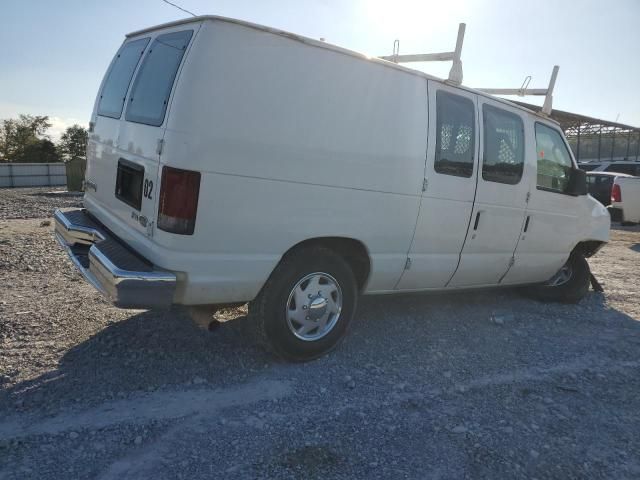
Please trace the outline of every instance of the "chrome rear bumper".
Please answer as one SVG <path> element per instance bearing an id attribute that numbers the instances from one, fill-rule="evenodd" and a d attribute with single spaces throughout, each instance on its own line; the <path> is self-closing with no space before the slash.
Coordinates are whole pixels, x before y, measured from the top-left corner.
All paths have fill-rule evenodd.
<path id="1" fill-rule="evenodd" d="M 146 309 L 167 308 L 172 304 L 176 285 L 176 275 L 172 272 L 160 269 L 123 245 L 103 226 L 83 209 L 64 211 L 56 210 L 54 214 L 56 238 L 87 281 L 110 300 L 115 305 L 122 308 L 142 308 Z"/>

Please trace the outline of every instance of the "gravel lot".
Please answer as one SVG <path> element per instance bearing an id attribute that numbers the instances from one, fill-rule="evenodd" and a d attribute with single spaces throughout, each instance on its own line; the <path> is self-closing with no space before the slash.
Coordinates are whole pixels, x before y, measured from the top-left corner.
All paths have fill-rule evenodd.
<path id="1" fill-rule="evenodd" d="M 81 196 L 78 192 L 67 192 L 66 189 L 58 187 L 37 187 L 33 188 L 0 189 L 0 219 L 20 219 L 45 217 L 50 217 L 56 208 L 82 207 Z"/>
<path id="2" fill-rule="evenodd" d="M 508 290 L 426 296 L 364 297 L 350 334 L 335 352 L 310 364 L 295 365 L 279 362 L 246 339 L 247 325 L 241 309 L 224 312 L 227 317 L 241 317 L 208 334 L 198 330 L 180 310 L 161 313 L 114 309 L 81 279 L 53 239 L 52 226 L 42 223 L 56 205 L 73 206 L 79 198 L 37 195 L 41 190 L 0 190 L 0 459 L 0 479 L 52 478 L 226 478 L 630 478 L 640 478 L 640 227 L 613 229 L 613 241 L 590 262 L 606 294 L 592 293 L 577 306 L 536 303 Z"/>

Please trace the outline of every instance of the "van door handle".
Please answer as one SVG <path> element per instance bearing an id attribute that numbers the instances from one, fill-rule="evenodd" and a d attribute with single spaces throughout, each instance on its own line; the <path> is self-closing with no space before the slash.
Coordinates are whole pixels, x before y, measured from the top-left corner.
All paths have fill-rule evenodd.
<path id="1" fill-rule="evenodd" d="M 530 221 L 530 216 L 527 216 L 525 223 L 523 232 L 526 233 L 528 229 Z"/>
<path id="2" fill-rule="evenodd" d="M 477 212 L 477 213 L 474 224 L 473 230 L 476 231 L 478 227 L 479 223 L 480 217 L 481 212 Z"/>

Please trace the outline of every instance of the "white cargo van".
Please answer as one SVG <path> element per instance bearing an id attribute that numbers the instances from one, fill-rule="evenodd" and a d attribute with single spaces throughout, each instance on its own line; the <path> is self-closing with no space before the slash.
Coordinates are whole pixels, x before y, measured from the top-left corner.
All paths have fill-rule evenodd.
<path id="1" fill-rule="evenodd" d="M 156 308 L 177 305 L 209 307 L 248 302 L 257 326 L 276 353 L 293 360 L 312 359 L 332 348 L 342 336 L 354 314 L 358 295 L 528 285 L 545 298 L 577 302 L 588 289 L 589 271 L 586 259 L 608 241 L 610 221 L 606 208 L 586 194 L 585 174 L 578 169 L 559 126 L 544 116 L 479 91 L 453 85 L 420 72 L 314 40 L 246 22 L 210 16 L 175 22 L 129 34 L 105 75 L 92 112 L 83 210 L 55 212 L 57 237 L 88 281 L 120 308 Z"/>

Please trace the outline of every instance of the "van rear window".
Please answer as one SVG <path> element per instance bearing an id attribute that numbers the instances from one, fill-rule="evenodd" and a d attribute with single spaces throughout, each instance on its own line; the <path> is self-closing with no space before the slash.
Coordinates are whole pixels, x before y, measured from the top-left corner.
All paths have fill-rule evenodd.
<path id="1" fill-rule="evenodd" d="M 120 118 L 122 111 L 127 91 L 134 72 L 145 49 L 149 41 L 149 37 L 129 42 L 123 45 L 116 56 L 110 69 L 103 86 L 98 105 L 98 115 L 114 118 Z"/>
<path id="2" fill-rule="evenodd" d="M 135 78 L 126 113 L 126 120 L 158 127 L 163 123 L 171 91 L 177 72 L 185 51 L 193 34 L 193 29 L 184 31 L 174 32 L 158 36 L 151 45 Z"/>

